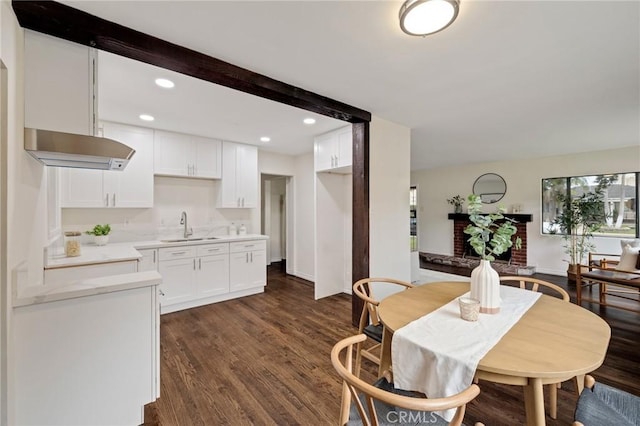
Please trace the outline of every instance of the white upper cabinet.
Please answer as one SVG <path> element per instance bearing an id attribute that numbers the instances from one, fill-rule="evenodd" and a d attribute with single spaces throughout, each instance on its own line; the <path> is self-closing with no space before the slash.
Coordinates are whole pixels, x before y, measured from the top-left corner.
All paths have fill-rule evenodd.
<path id="1" fill-rule="evenodd" d="M 120 141 L 136 150 L 124 171 L 110 171 L 75 169 L 67 168 L 61 169 L 61 203 L 64 208 L 116 207 L 121 208 L 153 208 L 154 183 L 153 178 L 153 131 L 149 129 L 119 124 L 105 122 L 103 126 L 104 137 Z"/>
<path id="2" fill-rule="evenodd" d="M 59 131 L 79 134 L 94 135 L 94 88 L 95 50 L 81 45 L 31 31 L 25 30 L 24 52 L 25 122 L 25 127 Z"/>
<path id="3" fill-rule="evenodd" d="M 221 178 L 221 141 L 213 139 L 170 132 L 156 130 L 154 138 L 155 151 L 154 158 L 154 173 L 157 175 L 217 179 Z"/>
<path id="4" fill-rule="evenodd" d="M 327 171 L 339 173 L 351 173 L 352 159 L 352 129 L 350 125 L 345 127 L 316 137 L 314 146 L 315 152 L 315 171 Z"/>
<path id="5" fill-rule="evenodd" d="M 258 168 L 257 147 L 250 145 L 241 144 L 229 142 L 223 142 L 223 166 L 221 187 L 219 193 L 218 207 L 223 208 L 256 208 L 258 195 Z"/>

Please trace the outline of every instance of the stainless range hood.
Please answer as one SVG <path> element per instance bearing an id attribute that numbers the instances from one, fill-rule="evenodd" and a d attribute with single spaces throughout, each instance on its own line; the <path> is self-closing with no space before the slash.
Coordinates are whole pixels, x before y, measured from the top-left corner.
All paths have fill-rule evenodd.
<path id="1" fill-rule="evenodd" d="M 117 141 L 106 138 L 36 129 L 25 128 L 24 139 L 24 147 L 26 151 L 39 161 L 48 166 L 106 170 L 124 170 L 130 159 L 135 154 L 135 150 Z"/>

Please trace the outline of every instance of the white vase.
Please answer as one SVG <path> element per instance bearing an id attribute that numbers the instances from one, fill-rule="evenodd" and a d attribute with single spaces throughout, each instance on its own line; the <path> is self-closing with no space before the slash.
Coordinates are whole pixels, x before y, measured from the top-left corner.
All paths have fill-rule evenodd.
<path id="1" fill-rule="evenodd" d="M 98 246 L 102 246 L 107 244 L 109 239 L 109 236 L 107 235 L 95 235 L 94 238 L 94 243 Z"/>
<path id="2" fill-rule="evenodd" d="M 490 261 L 486 260 L 481 260 L 479 266 L 474 269 L 471 275 L 471 288 L 470 297 L 480 301 L 480 313 L 495 314 L 500 311 L 500 282 L 498 273 L 491 267 Z"/>

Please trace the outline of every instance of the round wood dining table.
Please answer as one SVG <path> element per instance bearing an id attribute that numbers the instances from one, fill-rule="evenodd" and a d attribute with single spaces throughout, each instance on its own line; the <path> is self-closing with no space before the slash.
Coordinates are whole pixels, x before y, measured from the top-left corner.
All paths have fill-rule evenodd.
<path id="1" fill-rule="evenodd" d="M 542 295 L 537 301 L 479 362 L 476 372 L 477 379 L 498 383 L 523 386 L 527 425 L 545 425 L 543 385 L 576 378 L 578 391 L 582 390 L 584 375 L 597 369 L 604 361 L 610 338 L 610 327 L 602 318 L 579 306 L 551 296 Z M 470 290 L 469 282 L 438 282 L 426 284 L 393 294 L 382 300 L 379 306 L 379 317 L 384 326 L 380 371 L 388 370 L 391 364 L 391 340 L 394 331 L 432 312 Z"/>

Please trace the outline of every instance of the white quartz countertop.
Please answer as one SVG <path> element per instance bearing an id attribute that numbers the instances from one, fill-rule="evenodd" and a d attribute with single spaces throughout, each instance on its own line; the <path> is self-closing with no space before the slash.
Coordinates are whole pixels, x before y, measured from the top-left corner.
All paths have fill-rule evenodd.
<path id="1" fill-rule="evenodd" d="M 136 260 L 143 256 L 136 249 L 151 249 L 156 248 L 224 243 L 254 240 L 267 240 L 268 236 L 256 234 L 246 234 L 248 235 L 208 237 L 203 238 L 197 237 L 193 237 L 185 241 L 178 241 L 168 242 L 164 240 L 139 241 L 120 243 L 112 243 L 102 246 L 98 246 L 91 244 L 86 244 L 82 245 L 80 256 L 72 257 L 67 257 L 63 254 L 50 256 L 45 259 L 45 269 L 51 269 L 87 265 L 100 264 Z"/>
<path id="2" fill-rule="evenodd" d="M 161 275 L 156 271 L 146 271 L 142 272 L 108 276 L 78 281 L 57 286 L 55 285 L 43 285 L 26 287 L 20 294 L 14 295 L 13 306 L 18 307 L 96 295 L 150 286 L 159 285 L 162 281 Z"/>

